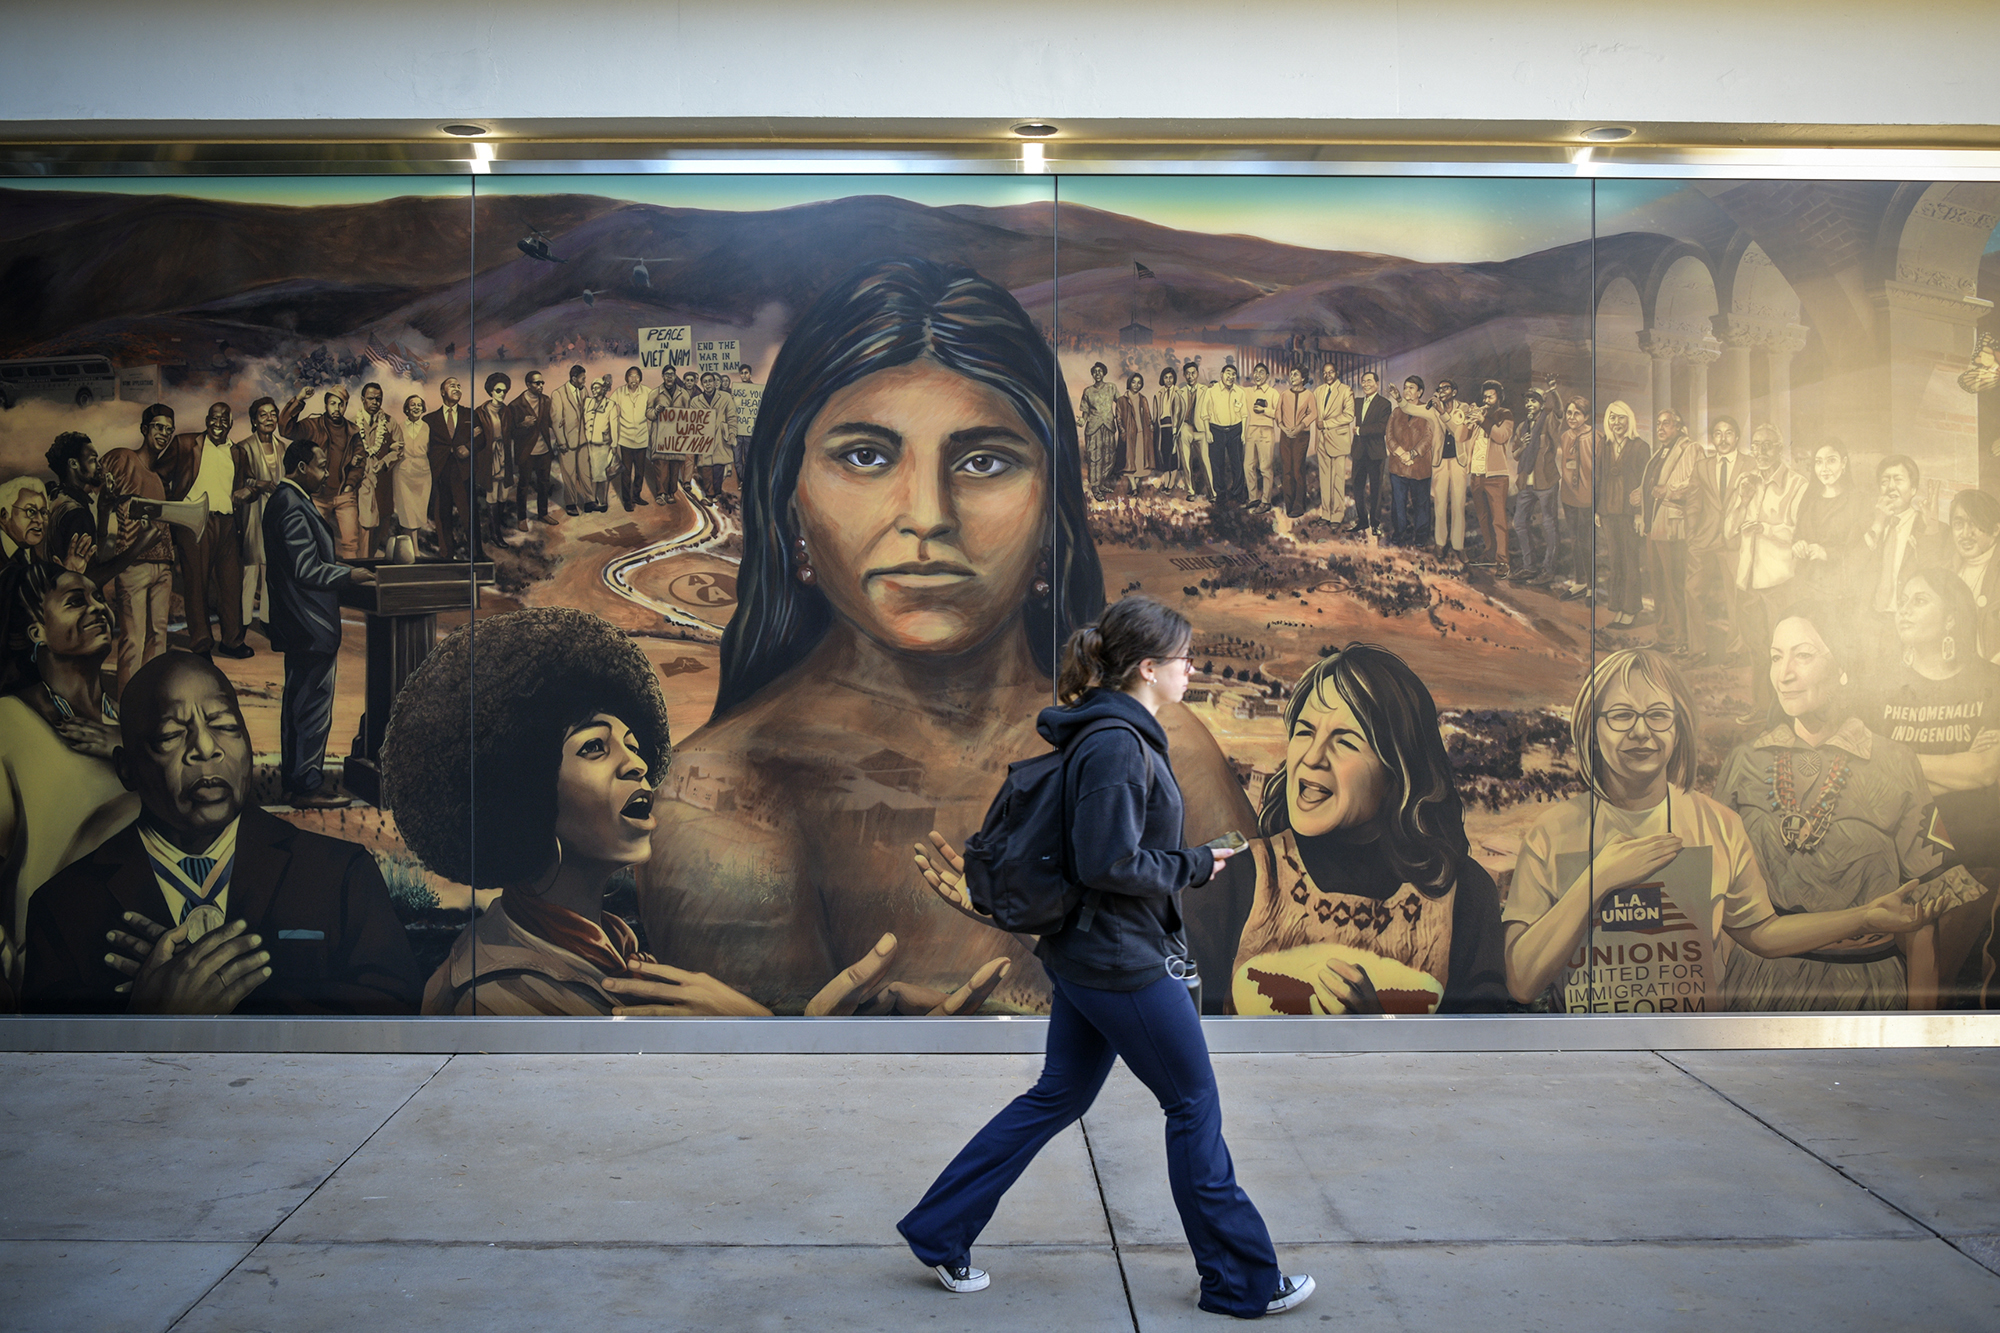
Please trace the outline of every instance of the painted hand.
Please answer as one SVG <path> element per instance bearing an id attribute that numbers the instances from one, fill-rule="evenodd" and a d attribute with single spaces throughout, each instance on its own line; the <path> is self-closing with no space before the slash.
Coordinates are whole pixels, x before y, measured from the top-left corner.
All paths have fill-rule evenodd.
<path id="1" fill-rule="evenodd" d="M 987 961 L 962 985 L 948 994 L 934 988 L 887 980 L 899 943 L 893 934 L 884 934 L 869 954 L 837 975 L 804 1007 L 807 1016 L 886 1015 L 948 1016 L 975 1012 L 1011 969 L 1010 961 L 1001 957 Z"/>
<path id="2" fill-rule="evenodd" d="M 915 844 L 914 861 L 919 872 L 937 895 L 950 906 L 971 919 L 990 926 L 994 924 L 989 916 L 981 913 L 974 907 L 964 880 L 964 863 L 959 851 L 939 832 L 934 830 L 928 835 L 932 846 L 928 849 L 922 844 Z"/>
<path id="3" fill-rule="evenodd" d="M 1330 960 L 1313 979 L 1313 994 L 1308 1001 L 1312 1013 L 1324 1015 L 1355 1014 L 1381 1014 L 1385 1011 L 1365 967 Z"/>
<path id="4" fill-rule="evenodd" d="M 80 533 L 73 537 L 67 552 L 60 561 L 62 568 L 70 572 L 79 573 L 86 572 L 95 553 L 96 547 L 94 539 L 88 534 Z"/>
<path id="5" fill-rule="evenodd" d="M 221 1015 L 231 1013 L 272 974 L 269 953 L 261 949 L 261 937 L 249 933 L 246 921 L 231 921 L 189 946 L 186 938 L 197 913 L 187 921 L 155 939 L 133 978 L 128 1009 L 135 1013 L 194 1015 Z"/>
<path id="6" fill-rule="evenodd" d="M 113 752 L 121 743 L 119 728 L 101 721 L 79 718 L 71 718 L 55 724 L 55 730 L 67 746 L 77 753 L 109 761 Z"/>
<path id="7" fill-rule="evenodd" d="M 638 962 L 631 965 L 637 976 L 605 979 L 601 987 L 615 1000 L 629 1000 L 628 1004 L 616 1005 L 612 1011 L 614 1016 L 721 1016 L 757 1017 L 770 1016 L 771 1010 L 705 973 L 692 972 L 662 964 Z"/>
<path id="8" fill-rule="evenodd" d="M 1613 837 L 1608 839 L 1593 862 L 1592 872 L 1593 888 L 1600 899 L 1611 892 L 1624 889 L 1643 882 L 1674 859 L 1684 845 L 1679 835 L 1663 833 L 1646 837 Z"/>
<path id="9" fill-rule="evenodd" d="M 1889 934 L 1908 934 L 1929 925 L 1957 902 L 1951 892 L 1921 892 L 1930 887 L 1913 880 L 1863 905 L 1865 931 Z"/>

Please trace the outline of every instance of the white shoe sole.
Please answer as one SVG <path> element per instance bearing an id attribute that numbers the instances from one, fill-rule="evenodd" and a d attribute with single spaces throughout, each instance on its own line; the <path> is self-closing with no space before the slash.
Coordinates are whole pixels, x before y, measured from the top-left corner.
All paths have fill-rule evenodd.
<path id="1" fill-rule="evenodd" d="M 952 1276 L 951 1270 L 943 1265 L 934 1265 L 933 1270 L 946 1290 L 956 1294 L 966 1294 L 985 1290 L 990 1284 L 990 1275 L 983 1270 L 969 1269 L 970 1276 L 962 1281 Z"/>

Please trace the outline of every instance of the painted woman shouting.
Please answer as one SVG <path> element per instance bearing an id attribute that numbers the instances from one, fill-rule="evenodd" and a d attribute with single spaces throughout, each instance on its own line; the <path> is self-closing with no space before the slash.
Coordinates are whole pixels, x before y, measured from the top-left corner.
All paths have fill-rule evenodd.
<path id="1" fill-rule="evenodd" d="M 645 951 L 630 924 L 604 908 L 605 889 L 621 870 L 646 860 L 654 830 L 655 785 L 671 759 L 667 713 L 654 668 L 630 638 L 595 614 L 547 607 L 494 616 L 451 635 L 429 655 L 398 697 L 382 751 L 390 801 L 406 844 L 434 873 L 500 894 L 467 928 L 425 990 L 423 1013 L 470 1015 L 767 1016 L 771 1010 L 709 974 L 663 964 Z M 960 1013 L 978 1008 L 1009 966 L 994 958 L 951 995 L 888 981 L 898 942 L 886 934 L 807 1000 L 803 1011 L 813 1015 L 864 1012 Z"/>

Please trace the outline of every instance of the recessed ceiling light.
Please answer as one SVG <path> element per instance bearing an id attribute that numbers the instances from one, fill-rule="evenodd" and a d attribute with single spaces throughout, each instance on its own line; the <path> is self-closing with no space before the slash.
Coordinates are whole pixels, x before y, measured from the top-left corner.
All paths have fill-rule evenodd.
<path id="1" fill-rule="evenodd" d="M 440 126 L 441 131 L 449 135 L 460 137 L 473 137 L 485 135 L 489 132 L 487 127 L 471 123 L 449 123 Z"/>
<path id="2" fill-rule="evenodd" d="M 1058 126 L 1044 122 L 1024 122 L 1014 126 L 1012 132 L 1019 136 L 1029 138 L 1040 138 L 1052 136 L 1058 133 Z"/>
<path id="3" fill-rule="evenodd" d="M 1585 130 L 1580 137 L 1584 140 L 1595 143 L 1618 142 L 1632 137 L 1635 132 L 1632 128 L 1621 126 L 1601 126 Z"/>

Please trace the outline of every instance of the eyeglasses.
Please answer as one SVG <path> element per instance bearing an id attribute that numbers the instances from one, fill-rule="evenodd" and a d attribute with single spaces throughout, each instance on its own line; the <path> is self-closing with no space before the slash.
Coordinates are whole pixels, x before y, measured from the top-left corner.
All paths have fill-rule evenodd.
<path id="1" fill-rule="evenodd" d="M 1670 707 L 1657 707 L 1649 709 L 1642 713 L 1630 708 L 1619 707 L 1604 711 L 1598 716 L 1614 732 L 1620 734 L 1629 733 L 1642 717 L 1648 729 L 1655 734 L 1672 730 L 1676 722 L 1676 712 Z"/>

